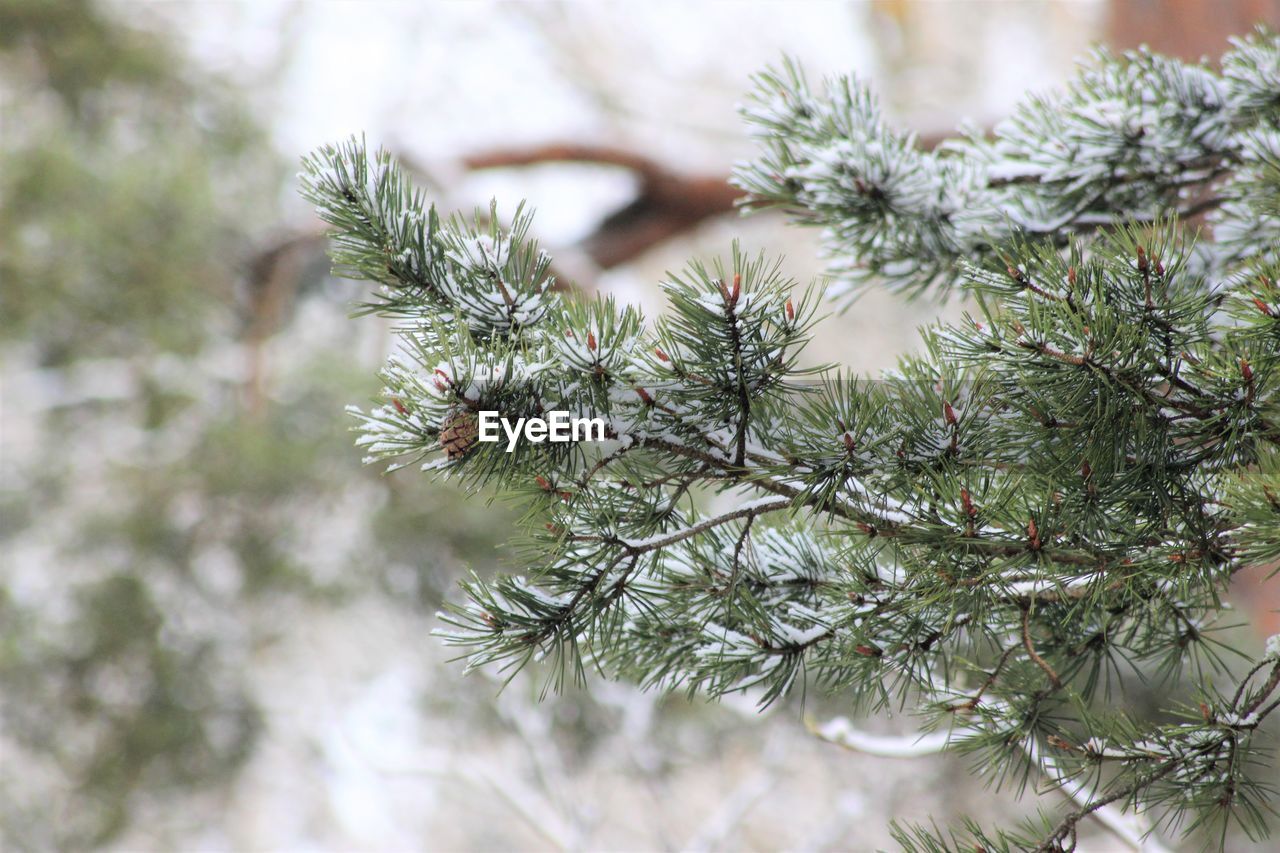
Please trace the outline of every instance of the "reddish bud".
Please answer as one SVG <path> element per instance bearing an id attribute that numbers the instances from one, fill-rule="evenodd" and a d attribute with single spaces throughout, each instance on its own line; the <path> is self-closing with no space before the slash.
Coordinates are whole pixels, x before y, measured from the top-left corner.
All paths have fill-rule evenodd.
<path id="1" fill-rule="evenodd" d="M 638 396 L 647 404 L 653 404 L 653 397 L 642 387 L 637 387 L 635 390 Z"/>
<path id="2" fill-rule="evenodd" d="M 1164 277 L 1165 270 L 1159 258 L 1153 258 L 1154 270 L 1157 276 Z"/>
<path id="3" fill-rule="evenodd" d="M 855 444 L 854 440 L 848 432 L 842 433 L 842 440 L 846 448 L 846 450 L 852 453 L 855 448 Z"/>
<path id="4" fill-rule="evenodd" d="M 1025 280 L 1025 274 L 1019 269 L 1012 265 L 1007 265 L 1007 274 L 1015 281 L 1022 284 Z"/>
<path id="5" fill-rule="evenodd" d="M 943 411 L 945 420 L 948 425 L 956 425 L 958 421 L 953 408 L 950 402 L 944 401 Z"/>
<path id="6" fill-rule="evenodd" d="M 1068 750 L 1074 750 L 1075 748 L 1070 742 L 1059 736 L 1055 735 L 1050 735 L 1045 739 L 1049 745 L 1057 749 Z"/>
<path id="7" fill-rule="evenodd" d="M 1269 317 L 1274 317 L 1273 309 L 1268 305 L 1259 297 L 1253 297 L 1253 302 L 1260 312 Z"/>
<path id="8" fill-rule="evenodd" d="M 390 399 L 396 410 L 403 416 L 407 416 L 409 413 L 407 409 L 400 399 L 393 397 Z"/>
<path id="9" fill-rule="evenodd" d="M 1075 266 L 1069 266 L 1067 274 L 1068 284 L 1073 287 L 1076 285 L 1077 279 L 1077 272 Z"/>
<path id="10" fill-rule="evenodd" d="M 1092 469 L 1090 463 L 1086 460 L 1082 462 L 1081 469 L 1081 477 L 1086 481 L 1090 480 L 1092 475 Z"/>
<path id="11" fill-rule="evenodd" d="M 971 519 L 977 516 L 977 510 L 971 499 L 968 489 L 962 488 L 960 493 L 962 506 L 966 515 Z"/>
<path id="12" fill-rule="evenodd" d="M 597 342 L 595 337 L 592 332 L 588 331 L 587 338 L 587 345 L 588 349 L 592 351 L 596 350 L 597 346 Z"/>
<path id="13" fill-rule="evenodd" d="M 1139 270 L 1145 273 L 1149 267 L 1149 262 L 1145 250 L 1141 245 L 1137 249 L 1137 266 Z"/>
<path id="14" fill-rule="evenodd" d="M 735 274 L 733 278 L 733 284 L 730 296 L 730 304 L 736 304 L 739 298 L 741 290 L 741 274 Z"/>
<path id="15" fill-rule="evenodd" d="M 785 312 L 788 321 L 794 321 L 795 317 L 795 309 L 792 301 L 789 297 L 785 304 Z"/>
<path id="16" fill-rule="evenodd" d="M 657 356 L 661 361 L 666 362 L 670 362 L 670 358 L 662 349 L 655 347 L 654 351 Z"/>
<path id="17" fill-rule="evenodd" d="M 870 657 L 880 657 L 883 653 L 881 650 L 872 646 L 863 644 L 860 644 L 854 647 L 854 652 L 860 655 Z"/>
<path id="18" fill-rule="evenodd" d="M 1253 380 L 1253 372 L 1247 360 L 1242 358 L 1239 362 L 1240 369 L 1242 376 L 1247 383 L 1251 383 Z"/>
<path id="19" fill-rule="evenodd" d="M 1029 519 L 1027 527 L 1027 534 L 1033 548 L 1038 549 L 1042 546 L 1037 526 L 1034 517 Z"/>
<path id="20" fill-rule="evenodd" d="M 539 474 L 535 479 L 537 485 L 545 491 L 551 491 L 551 486 L 548 480 Z"/>
<path id="21" fill-rule="evenodd" d="M 1202 701 L 1199 706 L 1202 716 L 1205 722 L 1209 722 L 1211 718 L 1211 713 L 1209 708 L 1207 704 Z"/>

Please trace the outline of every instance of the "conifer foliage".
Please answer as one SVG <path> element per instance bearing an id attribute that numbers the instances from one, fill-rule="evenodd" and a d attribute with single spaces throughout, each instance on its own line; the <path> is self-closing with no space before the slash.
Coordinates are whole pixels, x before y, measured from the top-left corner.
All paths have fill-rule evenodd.
<path id="1" fill-rule="evenodd" d="M 778 206 L 825 231 L 837 298 L 874 285 L 922 295 L 963 288 L 975 310 L 965 322 L 926 331 L 924 352 L 875 382 L 797 366 L 819 308 L 819 293 L 787 279 L 778 264 L 742 250 L 669 276 L 666 312 L 653 323 L 609 299 L 583 299 L 552 289 L 551 262 L 530 237 L 530 213 L 519 207 L 505 229 L 496 208 L 470 219 L 441 217 L 388 156 L 357 140 L 321 149 L 305 161 L 304 191 L 334 231 L 334 258 L 343 274 L 382 286 L 367 309 L 398 319 L 399 349 L 384 371 L 385 403 L 357 416 L 369 459 L 412 464 L 473 490 L 495 487 L 528 503 L 523 575 L 471 580 L 443 635 L 475 665 L 517 668 L 536 660 L 555 685 L 593 669 L 655 687 L 721 694 L 746 689 L 766 704 L 806 685 L 842 695 L 861 710 L 908 707 L 994 781 L 1060 787 L 1076 804 L 1013 827 L 897 828 L 905 849 L 1072 849 L 1081 820 L 1104 811 L 1133 810 L 1167 832 L 1201 831 L 1218 845 L 1234 823 L 1260 836 L 1269 791 L 1257 772 L 1269 756 L 1254 734 L 1280 703 L 1280 638 L 1249 664 L 1222 633 L 1233 621 L 1222 597 L 1234 573 L 1280 559 L 1280 288 L 1280 37 L 1260 31 L 1235 43 L 1216 70 L 1142 52 L 1094 56 L 1064 92 L 1030 99 L 989 135 L 971 132 L 928 153 L 887 123 L 866 86 L 847 78 L 812 87 L 793 64 L 762 74 L 745 114 L 762 152 L 735 175 L 750 207 Z M 513 419 L 561 409 L 608 423 L 605 442 L 492 444 L 458 439 L 458 425 L 484 409 Z M 1124 707 L 1116 691 L 1139 678 L 1181 698 L 1155 716 Z"/>

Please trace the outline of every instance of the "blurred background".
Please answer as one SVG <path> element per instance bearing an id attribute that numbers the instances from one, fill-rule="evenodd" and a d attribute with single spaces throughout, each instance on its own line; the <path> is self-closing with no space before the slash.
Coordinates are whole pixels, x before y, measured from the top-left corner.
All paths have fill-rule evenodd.
<path id="1" fill-rule="evenodd" d="M 507 687 L 483 672 L 467 676 L 428 633 L 460 574 L 513 568 L 503 550 L 511 511 L 406 472 L 388 478 L 363 468 L 341 407 L 373 398 L 390 334 L 378 319 L 348 319 L 362 286 L 330 277 L 319 226 L 294 192 L 298 158 L 318 145 L 358 132 L 398 154 L 444 208 L 529 199 L 539 208 L 537 231 L 573 284 L 660 309 L 656 282 L 691 256 L 725 253 L 732 238 L 787 257 L 788 272 L 803 281 L 821 272 L 814 236 L 770 215 L 738 219 L 724 177 L 753 147 L 735 112 L 754 71 L 791 53 L 814 75 L 852 70 L 873 81 L 889 111 L 928 142 L 964 120 L 988 126 L 1027 92 L 1058 85 L 1092 44 L 1152 47 L 1186 57 L 1215 56 L 1257 20 L 1280 24 L 1279 0 L 1177 0 L 603 3 L 0 0 L 0 849 L 862 849 L 890 845 L 886 822 L 974 813 L 1004 821 L 1038 804 L 981 789 L 960 758 L 887 759 L 848 752 L 809 735 L 804 721 L 841 714 L 839 699 L 811 696 L 758 713 L 750 697 L 714 705 L 603 682 L 539 702 L 540 673 L 528 672 Z M 916 327 L 962 308 L 869 295 L 824 325 L 813 356 L 876 372 L 917 345 Z M 868 721 L 873 731 L 909 731 L 910 719 Z M 1268 607 L 1255 605 L 1255 628 L 1270 633 Z"/>

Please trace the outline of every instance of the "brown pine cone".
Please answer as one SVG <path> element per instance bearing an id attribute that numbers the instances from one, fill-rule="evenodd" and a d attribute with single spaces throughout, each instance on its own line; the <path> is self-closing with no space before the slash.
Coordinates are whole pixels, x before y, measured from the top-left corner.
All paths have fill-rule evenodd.
<path id="1" fill-rule="evenodd" d="M 477 441 L 478 429 L 477 417 L 474 412 L 463 409 L 452 412 L 444 421 L 439 436 L 439 444 L 450 460 L 461 458 L 467 454 Z"/>

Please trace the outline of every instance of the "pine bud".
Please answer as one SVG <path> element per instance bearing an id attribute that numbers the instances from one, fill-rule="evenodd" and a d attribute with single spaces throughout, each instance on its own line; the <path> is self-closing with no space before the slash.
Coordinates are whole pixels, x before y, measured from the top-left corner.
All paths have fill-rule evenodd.
<path id="1" fill-rule="evenodd" d="M 864 644 L 859 644 L 854 647 L 854 652 L 862 656 L 871 657 L 882 657 L 883 651 L 876 647 Z"/>
<path id="2" fill-rule="evenodd" d="M 1031 545 L 1034 550 L 1039 550 L 1041 546 L 1041 542 L 1038 529 L 1034 517 L 1030 517 L 1027 527 L 1027 532 Z"/>
<path id="3" fill-rule="evenodd" d="M 842 440 L 848 452 L 852 453 L 855 448 L 855 443 L 849 432 L 842 433 Z"/>
<path id="4" fill-rule="evenodd" d="M 1019 269 L 1012 265 L 1007 265 L 1007 273 L 1012 279 L 1020 284 L 1025 283 L 1026 278 L 1024 273 Z"/>
<path id="5" fill-rule="evenodd" d="M 409 413 L 408 410 L 399 398 L 393 397 L 392 396 L 391 401 L 399 414 L 406 417 Z"/>
<path id="6" fill-rule="evenodd" d="M 1088 460 L 1082 461 L 1081 470 L 1081 475 L 1083 480 L 1087 482 L 1091 479 L 1092 473 L 1092 469 Z"/>
<path id="7" fill-rule="evenodd" d="M 788 322 L 795 320 L 795 309 L 792 301 L 789 297 L 785 304 L 785 311 Z"/>
<path id="8" fill-rule="evenodd" d="M 569 502 L 573 495 L 567 491 L 556 491 L 551 484 L 545 477 L 539 475 L 535 477 L 536 484 L 544 491 L 554 493 L 564 501 Z"/>
<path id="9" fill-rule="evenodd" d="M 977 508 L 973 503 L 968 489 L 962 488 L 960 493 L 963 510 L 968 518 L 972 519 L 977 516 Z"/>
<path id="10" fill-rule="evenodd" d="M 1077 748 L 1068 741 L 1061 737 L 1056 735 L 1049 735 L 1046 739 L 1048 744 L 1054 748 L 1064 750 L 1073 751 Z"/>
<path id="11" fill-rule="evenodd" d="M 733 277 L 733 284 L 730 299 L 730 304 L 735 306 L 740 296 L 741 288 L 741 275 L 735 273 Z"/>
<path id="12" fill-rule="evenodd" d="M 657 357 L 663 362 L 670 362 L 670 358 L 661 348 L 655 347 L 654 351 Z"/>
<path id="13" fill-rule="evenodd" d="M 1144 247 L 1140 246 L 1137 249 L 1137 269 L 1145 274 L 1149 268 L 1149 262 Z"/>
<path id="14" fill-rule="evenodd" d="M 948 425 L 955 426 L 958 422 L 953 408 L 950 402 L 944 401 L 943 408 L 945 421 Z"/>
<path id="15" fill-rule="evenodd" d="M 647 404 L 652 405 L 654 401 L 651 395 L 642 387 L 636 387 L 635 390 L 638 396 Z"/>
<path id="16" fill-rule="evenodd" d="M 1162 263 L 1158 257 L 1153 257 L 1154 270 L 1157 276 L 1162 277 L 1164 276 L 1165 270 Z"/>
<path id="17" fill-rule="evenodd" d="M 1207 723 L 1211 721 L 1211 713 L 1207 704 L 1200 701 L 1199 706 L 1203 719 Z"/>
<path id="18" fill-rule="evenodd" d="M 1259 297 L 1253 297 L 1253 302 L 1260 312 L 1269 317 L 1274 317 L 1273 309 L 1268 305 Z"/>
<path id="19" fill-rule="evenodd" d="M 1077 284 L 1077 274 L 1075 266 L 1070 266 L 1067 273 L 1068 283 L 1072 288 Z"/>
<path id="20" fill-rule="evenodd" d="M 587 346 L 590 351 L 595 351 L 597 348 L 597 343 L 596 339 L 594 335 L 591 331 L 588 331 L 587 336 Z"/>
<path id="21" fill-rule="evenodd" d="M 1240 369 L 1242 376 L 1247 383 L 1252 383 L 1253 379 L 1253 372 L 1247 360 L 1242 358 L 1239 362 Z"/>

